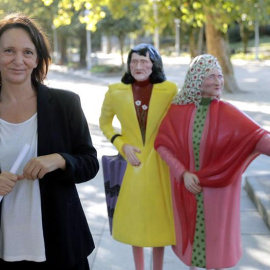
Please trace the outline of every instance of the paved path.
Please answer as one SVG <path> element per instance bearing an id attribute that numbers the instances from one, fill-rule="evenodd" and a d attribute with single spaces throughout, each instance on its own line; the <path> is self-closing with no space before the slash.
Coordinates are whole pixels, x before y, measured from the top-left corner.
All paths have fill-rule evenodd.
<path id="1" fill-rule="evenodd" d="M 78 185 L 78 189 L 96 245 L 96 249 L 89 257 L 89 261 L 91 266 L 91 270 L 133 270 L 134 269 L 131 247 L 113 240 L 109 232 L 102 174 L 102 167 L 96 178 L 90 182 L 84 184 Z M 223 98 L 233 103 L 252 117 L 265 128 L 270 130 L 270 64 L 266 62 L 252 61 L 248 62 L 244 61 L 233 61 L 236 79 L 243 92 L 235 94 L 224 93 Z M 247 195 L 246 191 L 243 188 L 241 198 L 241 220 L 243 255 L 239 263 L 234 267 L 229 269 L 238 270 L 270 270 L 270 233 L 255 207 Z M 176 82 L 181 87 L 190 60 L 186 58 L 168 58 L 164 57 L 163 60 L 168 79 Z M 112 145 L 104 138 L 97 125 L 98 114 L 89 121 L 93 141 L 98 151 L 99 160 L 103 154 L 114 154 L 116 152 Z M 67 72 L 69 75 L 75 75 L 87 81 L 91 84 L 96 83 L 102 88 L 102 92 L 105 93 L 108 83 L 119 81 L 121 75 L 117 76 L 96 77 L 82 70 L 81 71 Z M 259 156 L 249 167 L 244 176 L 260 174 L 270 174 L 270 158 L 263 156 Z M 188 268 L 179 261 L 172 251 L 170 247 L 165 248 L 164 270 L 183 270 Z M 151 249 L 147 248 L 145 251 L 146 261 L 146 270 L 151 270 Z M 112 55 L 110 60 L 107 56 L 103 59 L 101 54 L 99 62 L 106 61 L 106 63 L 119 63 L 120 59 Z M 98 98 L 95 113 L 99 113 L 99 108 L 101 107 L 102 99 Z M 85 112 L 90 109 L 86 102 L 82 100 Z M 62 72 L 66 72 L 64 68 L 60 68 Z M 93 90 L 93 99 L 95 99 L 95 94 Z M 53 67 L 54 71 L 59 68 Z"/>

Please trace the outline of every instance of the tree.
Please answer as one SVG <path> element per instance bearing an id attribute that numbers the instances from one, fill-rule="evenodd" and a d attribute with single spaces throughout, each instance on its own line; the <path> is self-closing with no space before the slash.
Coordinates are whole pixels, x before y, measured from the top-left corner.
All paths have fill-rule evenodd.
<path id="1" fill-rule="evenodd" d="M 85 25 L 84 31 L 96 31 L 96 26 L 99 20 L 103 19 L 105 15 L 102 9 L 103 5 L 107 4 L 107 0 L 41 0 L 45 6 L 53 7 L 54 13 L 53 11 L 54 16 L 53 23 L 54 27 L 61 30 L 60 33 L 60 41 L 62 44 L 61 49 L 61 62 L 66 64 L 66 44 L 68 35 L 63 34 L 67 31 L 79 30 L 78 22 L 83 25 Z M 91 51 L 87 52 L 87 51 L 83 45 L 83 38 L 85 38 L 84 43 L 86 43 L 86 36 L 84 32 L 83 34 L 79 34 L 80 40 L 80 65 L 85 65 L 86 53 L 88 53 L 91 55 Z"/>
<path id="2" fill-rule="evenodd" d="M 207 52 L 217 57 L 222 68 L 223 73 L 224 77 L 224 89 L 229 92 L 236 92 L 240 90 L 238 86 L 234 76 L 234 72 L 232 64 L 230 60 L 230 56 L 231 54 L 228 41 L 227 34 L 221 31 L 216 28 L 214 18 L 212 14 L 207 13 L 206 18 L 206 32 Z"/>
<path id="3" fill-rule="evenodd" d="M 110 11 L 107 8 L 105 18 L 98 23 L 98 29 L 103 32 L 108 36 L 112 34 L 116 36 L 117 37 L 119 41 L 121 58 L 122 67 L 124 70 L 124 45 L 125 39 L 128 35 L 128 34 L 136 32 L 141 27 L 140 22 L 139 20 L 133 18 L 137 18 L 138 14 L 138 9 L 134 7 L 133 12 L 128 14 L 130 15 L 128 16 L 124 16 L 117 19 L 114 19 Z"/>
<path id="4" fill-rule="evenodd" d="M 237 0 L 238 4 L 241 8 L 241 13 L 236 19 L 237 23 L 239 24 L 240 30 L 240 34 L 243 44 L 243 52 L 247 54 L 247 50 L 248 42 L 251 36 L 253 36 L 253 32 L 255 31 L 255 23 L 259 21 L 259 22 L 268 24 L 269 23 L 270 1 L 268 0 L 261 1 L 255 0 L 249 0 L 243 1 Z"/>
<path id="5" fill-rule="evenodd" d="M 184 22 L 190 26 L 190 46 L 191 49 L 196 47 L 191 45 L 194 43 L 194 31 L 200 32 L 195 28 L 200 29 L 205 25 L 206 45 L 207 52 L 217 57 L 222 67 L 225 81 L 225 90 L 229 92 L 235 92 L 240 90 L 235 80 L 234 76 L 233 67 L 230 60 L 230 53 L 227 35 L 228 26 L 234 19 L 237 13 L 236 7 L 238 7 L 233 0 L 220 0 L 222 1 L 208 0 L 199 1 L 193 0 L 184 0 L 180 1 L 172 0 L 167 0 L 164 2 L 172 11 L 174 6 L 178 7 L 175 11 L 175 17 L 178 11 L 182 22 Z M 191 56 L 195 55 L 196 49 L 193 49 Z M 199 39 L 197 44 L 202 43 Z M 196 50 L 199 52 L 199 45 Z"/>
<path id="6" fill-rule="evenodd" d="M 227 31 L 229 25 L 239 18 L 243 18 L 243 14 L 246 12 L 244 11 L 249 12 L 250 24 L 254 23 L 255 18 L 259 19 L 259 17 L 257 14 L 261 13 L 261 9 L 265 4 L 261 1 L 254 0 L 242 1 L 238 0 L 234 1 L 230 0 L 217 2 L 212 0 L 207 0 L 204 6 L 204 11 L 206 18 L 206 31 L 207 51 L 217 57 L 222 67 L 225 81 L 225 89 L 229 92 L 236 92 L 240 90 L 235 79 L 234 74 L 233 67 L 231 63 L 230 58 L 231 53 L 229 47 Z M 246 6 L 248 1 L 250 5 Z M 258 2 L 261 2 L 261 5 L 259 6 Z M 260 19 L 262 19 L 261 15 Z"/>
<path id="7" fill-rule="evenodd" d="M 181 18 L 181 30 L 185 29 L 185 31 L 189 36 L 189 46 L 192 57 L 201 52 L 199 44 L 202 44 L 201 39 L 195 40 L 199 32 L 202 34 L 202 29 L 205 24 L 206 46 L 207 52 L 212 54 L 217 57 L 222 67 L 225 80 L 225 90 L 229 92 L 236 92 L 240 90 L 235 80 L 234 75 L 233 67 L 230 60 L 230 52 L 227 33 L 229 25 L 230 25 L 241 18 L 247 18 L 248 24 L 253 24 L 255 17 L 260 20 L 263 16 L 258 16 L 258 13 L 262 14 L 262 10 L 268 10 L 263 13 L 269 14 L 269 0 L 259 1 L 261 0 L 249 0 L 245 1 L 239 0 L 222 0 L 218 1 L 214 0 L 204 0 L 200 1 L 196 0 L 165 0 L 161 1 L 157 1 L 159 10 L 159 28 L 161 32 L 164 28 L 163 25 L 168 24 L 172 25 L 174 18 Z M 151 10 L 152 0 L 148 0 L 148 8 L 142 7 L 144 15 L 142 17 L 148 29 L 152 32 L 155 26 L 154 21 L 152 21 Z M 242 16 L 245 14 L 253 14 L 257 16 Z M 265 8 L 257 8 L 262 6 Z"/>

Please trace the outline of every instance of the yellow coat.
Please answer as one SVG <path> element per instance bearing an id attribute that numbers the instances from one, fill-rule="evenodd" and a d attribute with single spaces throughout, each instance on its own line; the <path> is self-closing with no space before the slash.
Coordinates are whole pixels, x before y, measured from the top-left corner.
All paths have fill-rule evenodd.
<path id="1" fill-rule="evenodd" d="M 169 176 L 169 170 L 167 166 L 153 147 L 155 138 L 160 124 L 171 103 L 172 99 L 177 92 L 177 85 L 171 82 L 167 81 L 162 83 L 154 84 L 148 110 L 145 144 L 143 144 L 141 133 L 135 109 L 131 84 L 118 83 L 110 85 L 102 105 L 101 114 L 99 121 L 101 130 L 109 141 L 118 132 L 113 128 L 112 123 L 114 116 L 116 115 L 121 124 L 121 135 L 114 140 L 114 144 L 118 151 L 125 157 L 122 148 L 124 144 L 129 144 L 139 148 L 142 152 L 137 155 L 142 164 L 138 167 L 134 167 L 128 163 L 120 191 L 114 214 L 112 235 L 115 240 L 131 245 L 143 247 L 155 247 L 175 244 L 175 236 L 172 205 L 171 190 Z"/>

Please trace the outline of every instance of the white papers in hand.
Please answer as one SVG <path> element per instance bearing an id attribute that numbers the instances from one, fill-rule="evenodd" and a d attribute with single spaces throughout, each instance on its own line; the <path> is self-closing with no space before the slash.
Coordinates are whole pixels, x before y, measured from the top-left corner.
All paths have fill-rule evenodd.
<path id="1" fill-rule="evenodd" d="M 25 156 L 29 150 L 30 149 L 30 145 L 29 144 L 25 144 L 22 149 L 15 161 L 10 171 L 12 173 L 16 174 L 19 167 L 21 163 L 25 157 Z"/>
<path id="2" fill-rule="evenodd" d="M 13 165 L 11 168 L 10 172 L 16 174 L 18 169 L 19 168 L 21 163 L 25 157 L 30 148 L 30 145 L 29 144 L 25 144 L 20 152 Z M 0 196 L 0 201 L 2 200 L 3 196 Z"/>

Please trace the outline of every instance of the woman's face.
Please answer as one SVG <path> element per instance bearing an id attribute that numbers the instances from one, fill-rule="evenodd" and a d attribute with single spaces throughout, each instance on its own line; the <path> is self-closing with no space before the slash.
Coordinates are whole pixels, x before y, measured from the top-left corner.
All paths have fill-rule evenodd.
<path id="1" fill-rule="evenodd" d="M 130 66 L 130 70 L 131 74 L 137 82 L 138 81 L 144 81 L 148 79 L 152 72 L 152 69 L 153 65 L 149 57 L 149 53 L 147 52 L 146 56 L 140 55 L 136 53 L 133 53 L 131 57 Z"/>
<path id="2" fill-rule="evenodd" d="M 0 38 L 0 67 L 1 77 L 2 83 L 6 82 L 18 84 L 25 83 L 23 82 L 27 81 L 31 82 L 31 76 L 33 69 L 37 67 L 37 54 L 35 46 L 32 41 L 30 37 L 26 31 L 20 28 L 12 28 L 4 32 Z"/>
<path id="3" fill-rule="evenodd" d="M 224 81 L 222 73 L 219 69 L 211 69 L 206 75 L 206 77 L 205 77 L 201 87 L 202 93 L 202 97 L 208 98 L 215 97 L 219 97 L 221 96 L 224 84 Z"/>

